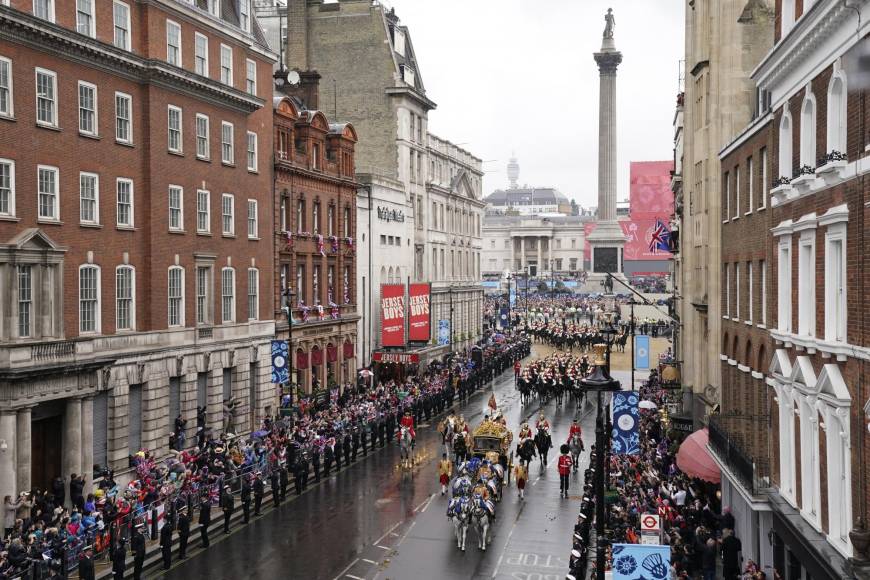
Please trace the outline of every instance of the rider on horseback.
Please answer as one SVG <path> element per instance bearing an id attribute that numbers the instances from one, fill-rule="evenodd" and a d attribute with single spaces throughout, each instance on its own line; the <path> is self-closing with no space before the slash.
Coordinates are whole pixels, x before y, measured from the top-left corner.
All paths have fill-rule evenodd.
<path id="1" fill-rule="evenodd" d="M 400 425 L 409 428 L 412 440 L 412 444 L 416 442 L 416 435 L 414 429 L 414 421 L 411 415 L 409 410 L 406 410 L 403 417 L 400 421 Z"/>
<path id="2" fill-rule="evenodd" d="M 518 436 L 520 446 L 526 441 L 524 440 L 533 438 L 533 434 L 527 422 L 523 422 L 520 430 Z"/>
<path id="3" fill-rule="evenodd" d="M 545 431 L 549 434 L 550 430 L 550 426 L 549 422 L 545 417 L 543 410 L 540 411 L 538 420 L 536 422 L 536 429 Z"/>
<path id="4" fill-rule="evenodd" d="M 582 429 L 578 423 L 577 419 L 574 419 L 570 428 L 568 436 L 568 441 L 569 443 L 575 434 L 576 434 L 582 437 Z"/>

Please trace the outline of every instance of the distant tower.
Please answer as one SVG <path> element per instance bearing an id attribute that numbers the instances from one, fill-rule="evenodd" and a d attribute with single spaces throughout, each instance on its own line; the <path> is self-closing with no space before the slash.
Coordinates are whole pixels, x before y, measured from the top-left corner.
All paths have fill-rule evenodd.
<path id="1" fill-rule="evenodd" d="M 517 182 L 518 184 L 519 170 L 520 170 L 515 154 L 512 153 L 512 156 L 507 166 L 507 173 L 510 184 L 510 189 L 517 189 L 518 187 Z"/>

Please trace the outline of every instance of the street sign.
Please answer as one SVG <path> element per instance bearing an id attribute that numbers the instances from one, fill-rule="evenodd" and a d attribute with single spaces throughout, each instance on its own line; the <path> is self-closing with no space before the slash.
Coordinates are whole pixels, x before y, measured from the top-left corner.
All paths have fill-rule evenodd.
<path id="1" fill-rule="evenodd" d="M 643 514 L 640 519 L 641 523 L 641 532 L 658 532 L 660 529 L 660 516 L 653 514 Z"/>

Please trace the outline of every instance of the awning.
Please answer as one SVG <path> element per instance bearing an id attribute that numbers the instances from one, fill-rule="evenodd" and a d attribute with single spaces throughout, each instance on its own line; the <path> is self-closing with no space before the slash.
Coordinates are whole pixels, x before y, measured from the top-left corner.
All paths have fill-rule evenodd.
<path id="1" fill-rule="evenodd" d="M 721 471 L 707 450 L 709 437 L 707 428 L 705 428 L 695 432 L 684 440 L 680 446 L 676 459 L 677 466 L 686 474 L 712 483 L 721 483 Z"/>

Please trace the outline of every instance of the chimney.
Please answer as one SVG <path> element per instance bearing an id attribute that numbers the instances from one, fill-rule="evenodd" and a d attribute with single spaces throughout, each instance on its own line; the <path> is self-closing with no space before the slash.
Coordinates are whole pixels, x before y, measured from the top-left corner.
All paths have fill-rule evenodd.
<path id="1" fill-rule="evenodd" d="M 308 55 L 308 0 L 288 0 L 287 7 L 287 31 L 286 64 L 289 69 L 305 70 L 309 68 Z"/>
<path id="2" fill-rule="evenodd" d="M 321 75 L 316 71 L 299 71 L 299 82 L 295 85 L 286 84 L 282 91 L 289 96 L 298 98 L 308 110 L 319 110 L 319 82 Z"/>

